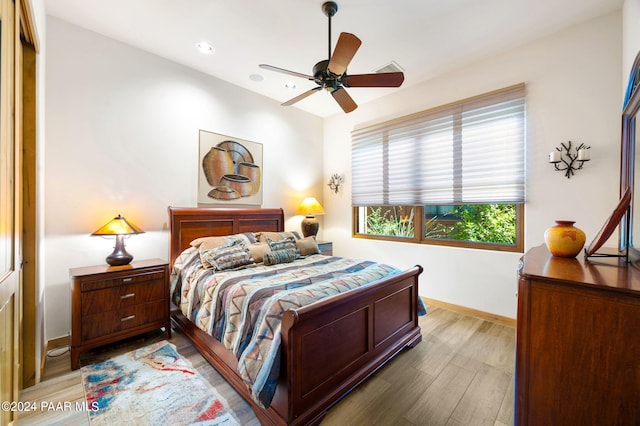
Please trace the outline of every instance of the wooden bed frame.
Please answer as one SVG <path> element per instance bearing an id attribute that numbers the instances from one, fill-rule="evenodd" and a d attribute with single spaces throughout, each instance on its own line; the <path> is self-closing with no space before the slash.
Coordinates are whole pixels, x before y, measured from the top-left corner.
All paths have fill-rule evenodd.
<path id="1" fill-rule="evenodd" d="M 326 414 L 327 410 L 407 346 L 412 348 L 422 340 L 417 316 L 418 276 L 423 270 L 421 266 L 415 266 L 407 271 L 299 309 L 286 311 L 282 319 L 281 371 L 277 389 L 270 407 L 265 409 L 255 402 L 237 372 L 237 359 L 216 340 L 198 328 L 176 308 L 172 307 L 172 323 L 191 339 L 194 345 L 212 365 L 251 405 L 262 425 L 305 424 L 318 424 Z M 169 221 L 171 233 L 170 250 L 170 266 L 192 240 L 198 237 L 264 231 L 284 231 L 284 217 L 282 209 L 230 209 L 169 207 Z"/>

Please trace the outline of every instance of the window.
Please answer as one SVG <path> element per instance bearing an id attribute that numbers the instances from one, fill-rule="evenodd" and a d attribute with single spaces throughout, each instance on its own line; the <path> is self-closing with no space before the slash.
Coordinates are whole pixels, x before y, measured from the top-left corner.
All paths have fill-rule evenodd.
<path id="1" fill-rule="evenodd" d="M 408 238 L 413 239 L 415 235 L 414 208 L 401 206 L 369 206 L 360 208 L 357 222 L 361 225 L 358 230 L 358 233 L 378 236 L 388 236 L 400 238 Z"/>
<path id="2" fill-rule="evenodd" d="M 525 199 L 525 116 L 524 83 L 504 89 L 377 125 L 355 130 L 352 135 L 352 203 L 354 207 L 354 235 L 363 237 L 517 251 L 523 250 L 523 207 Z"/>

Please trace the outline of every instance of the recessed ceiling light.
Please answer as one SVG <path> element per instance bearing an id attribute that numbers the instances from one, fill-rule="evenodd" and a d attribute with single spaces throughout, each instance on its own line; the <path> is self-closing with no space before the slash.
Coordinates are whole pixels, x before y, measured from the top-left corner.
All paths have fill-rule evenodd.
<path id="1" fill-rule="evenodd" d="M 252 74 L 249 76 L 250 80 L 257 82 L 260 82 L 264 80 L 264 78 L 262 75 L 258 74 Z"/>
<path id="2" fill-rule="evenodd" d="M 290 89 L 292 90 L 296 88 L 295 82 L 289 81 L 285 83 L 285 88 Z"/>
<path id="3" fill-rule="evenodd" d="M 203 41 L 196 43 L 196 48 L 202 53 L 204 54 L 211 55 L 215 53 L 215 49 L 212 45 L 207 42 Z"/>

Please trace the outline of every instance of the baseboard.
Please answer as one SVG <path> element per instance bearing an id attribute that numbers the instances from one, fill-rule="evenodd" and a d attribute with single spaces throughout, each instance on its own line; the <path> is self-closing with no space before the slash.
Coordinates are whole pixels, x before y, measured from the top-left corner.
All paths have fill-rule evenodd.
<path id="1" fill-rule="evenodd" d="M 516 319 L 511 318 L 498 315 L 462 306 L 440 301 L 433 299 L 422 297 L 425 304 L 449 310 L 493 322 L 499 324 L 516 328 Z"/>
<path id="2" fill-rule="evenodd" d="M 40 358 L 40 365 L 39 380 L 36 381 L 36 384 L 42 381 L 44 377 L 45 372 L 46 360 L 46 356 L 48 348 L 48 342 L 45 342 L 42 351 Z"/>
<path id="3" fill-rule="evenodd" d="M 67 336 L 63 336 L 53 339 L 49 340 L 47 343 L 47 351 L 53 350 L 59 348 L 65 347 L 70 345 L 70 336 L 66 335 Z"/>
<path id="4" fill-rule="evenodd" d="M 46 341 L 43 350 L 41 358 L 40 373 L 40 382 L 44 378 L 45 364 L 46 364 L 47 356 L 49 352 L 56 349 L 65 347 L 70 346 L 70 337 L 69 335 L 63 336 Z"/>

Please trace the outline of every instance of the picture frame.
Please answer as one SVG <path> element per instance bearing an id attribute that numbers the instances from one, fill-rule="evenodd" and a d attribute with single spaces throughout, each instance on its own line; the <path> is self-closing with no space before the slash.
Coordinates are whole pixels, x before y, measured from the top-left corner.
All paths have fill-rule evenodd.
<path id="1" fill-rule="evenodd" d="M 596 236 L 590 244 L 585 250 L 585 257 L 624 257 L 621 255 L 600 255 L 596 253 L 610 237 L 616 228 L 620 223 L 624 215 L 628 210 L 632 197 L 631 188 L 627 187 L 620 199 L 616 207 L 604 224 Z"/>
<path id="2" fill-rule="evenodd" d="M 258 206 L 262 205 L 263 183 L 263 144 L 204 130 L 199 130 L 198 184 L 198 193 L 197 198 L 198 204 L 208 204 L 229 206 L 238 205 L 253 205 Z"/>

